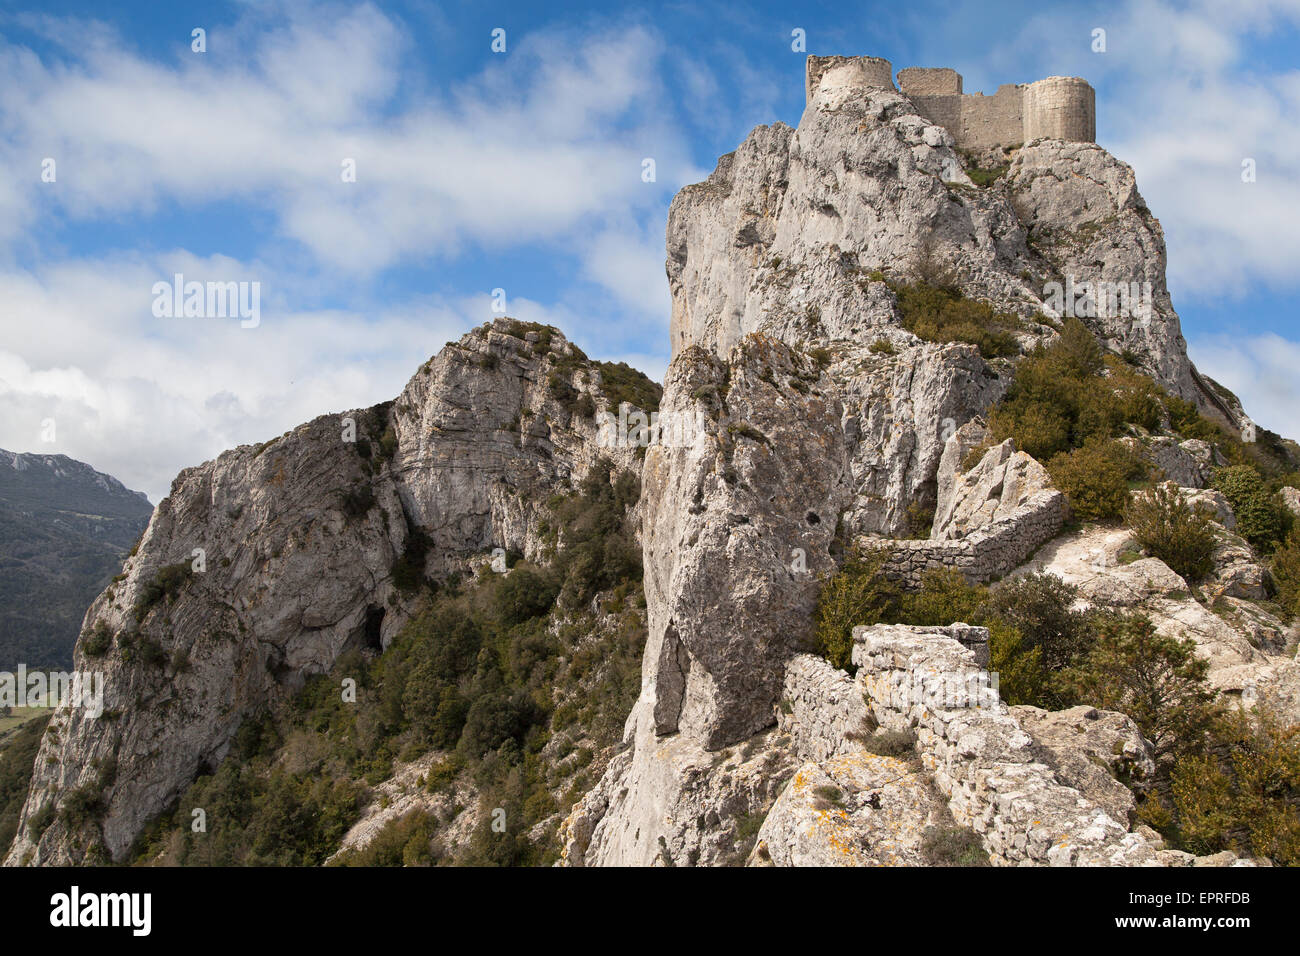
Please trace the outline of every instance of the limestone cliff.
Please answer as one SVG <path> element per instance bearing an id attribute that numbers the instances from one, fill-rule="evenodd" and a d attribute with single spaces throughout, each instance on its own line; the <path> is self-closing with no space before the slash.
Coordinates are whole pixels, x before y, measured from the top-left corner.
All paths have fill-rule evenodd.
<path id="1" fill-rule="evenodd" d="M 447 575 L 492 547 L 537 554 L 542 503 L 606 456 L 641 476 L 640 522 L 648 632 L 638 699 L 624 727 L 623 746 L 560 827 L 567 865 L 743 863 L 776 863 L 926 863 L 921 831 L 956 820 L 978 834 L 977 854 L 1001 863 L 1191 863 L 1130 821 L 1132 793 L 1110 777 L 1142 778 L 1152 759 L 1133 723 L 1119 712 L 937 708 L 916 689 L 952 670 L 988 667 L 987 631 L 956 622 L 855 634 L 856 681 L 805 653 L 820 586 L 855 542 L 891 549 L 884 572 L 912 585 L 927 568 L 952 567 L 979 581 L 1038 566 L 1077 580 L 1089 604 L 1147 609 L 1165 632 L 1190 632 L 1212 664 L 1213 686 L 1245 696 L 1259 687 L 1294 703 L 1297 667 L 1281 663 L 1282 622 L 1248 602 L 1263 593 L 1264 573 L 1223 512 L 1213 585 L 1240 622 L 1207 611 L 1178 576 L 1154 557 L 1124 563 L 1119 542 L 1059 539 L 1066 504 L 1044 468 L 1010 442 L 987 446 L 983 415 L 1006 394 L 1022 353 L 1054 339 L 1065 315 L 1078 315 L 1106 349 L 1232 429 L 1242 424 L 1241 408 L 1193 369 L 1166 286 L 1164 239 L 1127 166 L 1093 143 L 1045 138 L 973 158 L 893 84 L 885 61 L 809 59 L 808 104 L 797 128 L 763 125 L 671 204 L 666 235 L 672 347 L 655 434 L 611 441 L 592 416 L 628 397 L 555 331 L 502 320 L 468 334 L 424 366 L 393 404 L 320 418 L 263 447 L 242 447 L 180 475 L 119 580 L 92 605 L 82 629 L 77 666 L 109 674 L 108 713 L 58 712 L 45 737 L 10 863 L 121 859 L 146 823 L 228 750 L 239 723 L 357 646 L 381 648 L 420 607 L 412 581 Z M 904 307 L 908 289 L 938 290 L 1005 323 L 990 342 L 921 334 Z M 1138 449 L 1199 490 L 1215 460 L 1209 444 L 1132 437 Z M 916 736 L 895 754 L 865 751 L 878 729 Z"/>
<path id="2" fill-rule="evenodd" d="M 117 580 L 89 607 L 76 654 L 77 668 L 106 674 L 105 713 L 95 718 L 83 709 L 60 709 L 45 734 L 17 839 L 6 862 L 55 863 L 122 857 L 145 823 L 174 800 L 200 770 L 218 765 L 242 721 L 300 686 L 305 676 L 324 672 L 348 647 L 382 647 L 419 608 L 414 583 L 455 571 L 470 556 L 498 548 L 533 555 L 539 547 L 537 520 L 547 497 L 581 479 L 601 454 L 632 470 L 640 465 L 629 447 L 599 448 L 594 412 L 610 405 L 599 367 L 552 329 L 500 319 L 467 334 L 422 366 L 394 403 L 321 417 L 261 446 L 242 446 L 179 474 Z M 90 802 L 95 812 L 77 817 L 54 811 Z"/>
<path id="3" fill-rule="evenodd" d="M 712 814 L 726 827 L 761 807 L 762 786 L 746 785 L 749 806 L 735 796 L 736 773 L 712 770 L 700 754 L 742 743 L 751 751 L 779 712 L 787 664 L 810 628 L 819 577 L 836 564 L 840 544 L 855 536 L 915 534 L 914 517 L 939 503 L 940 464 L 948 441 L 1006 392 L 1015 358 L 983 355 L 974 345 L 926 343 L 904 327 L 897 289 L 909 283 L 947 286 L 1021 318 L 1016 334 L 1021 350 L 1052 339 L 1063 311 L 1076 312 L 1102 343 L 1175 393 L 1235 427 L 1239 411 L 1216 396 L 1194 371 L 1166 288 L 1164 234 L 1137 190 L 1132 169 L 1093 143 L 1042 139 L 1006 151 L 1004 169 L 975 186 L 948 130 L 927 120 L 879 69 L 809 58 L 808 105 L 796 130 L 781 124 L 759 127 L 701 183 L 684 188 L 672 202 L 666 231 L 673 359 L 665 379 L 664 408 L 703 415 L 700 440 L 689 448 L 651 447 L 644 471 L 646 593 L 650 625 L 641 698 L 626 727 L 629 748 L 570 817 L 566 859 L 573 864 L 649 864 L 669 858 L 720 859 L 700 837 L 698 818 Z M 977 497 L 959 506 L 946 499 L 936 540 L 914 543 L 920 569 L 938 566 L 945 545 L 970 549 L 990 535 L 999 563 L 981 578 L 1008 571 L 1061 528 L 1061 499 L 1032 460 L 1005 447 L 968 481 Z M 1119 310 L 1098 283 L 1145 291 L 1145 309 Z M 1032 541 L 1008 541 L 1031 501 L 1042 526 Z M 1092 282 L 1092 308 L 1054 293 Z M 857 774 L 823 766 L 813 777 Z M 726 792 L 725 813 L 709 792 Z"/>

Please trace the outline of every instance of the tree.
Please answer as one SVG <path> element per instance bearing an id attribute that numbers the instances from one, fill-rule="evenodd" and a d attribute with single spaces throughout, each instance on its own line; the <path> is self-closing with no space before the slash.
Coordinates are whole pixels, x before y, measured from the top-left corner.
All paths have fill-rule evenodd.
<path id="1" fill-rule="evenodd" d="M 851 666 L 852 630 L 855 626 L 879 623 L 897 610 L 900 600 L 898 589 L 880 574 L 885 555 L 853 553 L 849 556 L 840 570 L 831 576 L 823 586 L 816 613 L 815 640 L 819 653 L 838 668 L 847 669 Z"/>
<path id="2" fill-rule="evenodd" d="M 1212 556 L 1215 544 L 1215 537 L 1209 516 L 1200 509 L 1193 509 L 1186 502 L 1173 482 L 1158 485 L 1130 502 L 1125 518 L 1137 541 L 1148 551 L 1188 581 L 1195 582 L 1206 576 L 1214 567 Z"/>
<path id="3" fill-rule="evenodd" d="M 1209 663 L 1195 654 L 1195 644 L 1190 638 L 1178 639 L 1158 634 L 1150 619 L 1139 615 L 1116 616 L 1100 619 L 1099 633 L 1085 658 L 1069 671 L 1067 682 L 1081 700 L 1101 708 L 1121 711 L 1134 720 L 1152 745 L 1157 761 L 1166 761 L 1178 753 L 1192 751 L 1203 745 L 1205 735 L 1217 713 L 1213 692 L 1205 683 Z"/>

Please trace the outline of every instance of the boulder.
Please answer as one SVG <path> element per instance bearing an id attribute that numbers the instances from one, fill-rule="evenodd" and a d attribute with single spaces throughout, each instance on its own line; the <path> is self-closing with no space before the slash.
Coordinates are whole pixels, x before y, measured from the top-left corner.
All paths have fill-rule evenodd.
<path id="1" fill-rule="evenodd" d="M 835 757 L 820 764 L 809 762 L 800 767 L 765 818 L 748 864 L 763 866 L 926 866 L 923 840 L 926 828 L 942 821 L 946 815 L 945 806 L 915 762 L 860 751 Z"/>
<path id="2" fill-rule="evenodd" d="M 997 521 L 1011 517 L 1041 494 L 1053 491 L 1046 469 L 1025 452 L 1016 452 L 1014 440 L 1009 439 L 988 450 L 977 464 L 957 480 L 943 510 L 936 512 L 931 538 L 939 541 L 960 539 Z"/>

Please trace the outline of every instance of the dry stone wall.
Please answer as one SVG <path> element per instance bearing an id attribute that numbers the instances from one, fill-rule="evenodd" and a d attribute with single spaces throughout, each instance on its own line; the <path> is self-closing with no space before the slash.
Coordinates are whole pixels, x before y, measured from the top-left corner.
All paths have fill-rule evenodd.
<path id="1" fill-rule="evenodd" d="M 806 760 L 824 761 L 835 755 L 858 749 L 849 735 L 861 732 L 869 712 L 862 691 L 846 673 L 834 667 L 823 658 L 810 654 L 800 654 L 791 659 L 787 666 L 782 699 L 778 714 L 778 728 L 781 733 L 790 736 L 793 753 Z"/>
<path id="2" fill-rule="evenodd" d="M 909 588 L 919 587 L 926 572 L 933 569 L 955 569 L 972 582 L 985 582 L 1005 575 L 1028 559 L 1040 547 L 1059 533 L 1064 523 L 1064 497 L 1055 490 L 1042 492 L 1008 516 L 973 532 L 964 539 L 943 541 L 919 540 L 867 541 L 888 551 L 881 573 Z"/>
<path id="3" fill-rule="evenodd" d="M 852 657 L 874 718 L 884 728 L 915 731 L 921 760 L 948 803 L 955 820 L 979 833 L 994 862 L 1001 865 L 1163 865 L 1186 862 L 1186 855 L 1163 851 L 1057 780 L 1052 768 L 1035 760 L 1034 742 L 989 687 L 989 675 L 980 667 L 974 652 L 939 629 L 896 625 L 855 628 Z"/>

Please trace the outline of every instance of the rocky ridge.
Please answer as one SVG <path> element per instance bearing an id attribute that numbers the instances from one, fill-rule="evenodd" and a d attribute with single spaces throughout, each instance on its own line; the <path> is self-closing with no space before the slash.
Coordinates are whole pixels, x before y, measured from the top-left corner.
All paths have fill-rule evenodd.
<path id="1" fill-rule="evenodd" d="M 419 580 L 444 577 L 494 549 L 534 556 L 543 545 L 538 526 L 547 497 L 581 479 L 602 455 L 624 470 L 640 467 L 631 446 L 601 448 L 594 412 L 611 407 L 599 367 L 552 329 L 501 319 L 468 333 L 426 363 L 394 402 L 319 418 L 261 446 L 242 446 L 178 476 L 119 578 L 87 610 L 75 664 L 106 675 L 105 713 L 97 719 L 80 709 L 59 709 L 47 730 L 9 863 L 69 863 L 89 859 L 121 859 L 148 820 L 167 806 L 200 771 L 220 763 L 242 721 L 296 690 L 307 676 L 324 672 L 348 648 L 381 649 L 420 606 Z M 95 793 L 99 808 L 95 824 L 76 827 L 55 811 L 77 794 Z"/>
<path id="2" fill-rule="evenodd" d="M 698 773 L 704 753 L 738 745 L 760 753 L 812 619 L 817 577 L 836 564 L 842 542 L 878 540 L 903 558 L 897 573 L 913 583 L 927 567 L 952 566 L 979 580 L 1009 572 L 1060 531 L 1062 499 L 1037 463 L 1006 446 L 991 450 L 970 474 L 963 459 L 983 441 L 976 419 L 1005 393 L 1015 360 L 983 355 L 974 345 L 925 343 L 902 325 L 896 283 L 942 284 L 1021 318 L 1020 349 L 1052 339 L 1062 317 L 1047 294 L 1049 283 L 1099 280 L 1150 289 L 1150 310 L 1141 315 L 1080 315 L 1102 345 L 1230 429 L 1245 421 L 1239 406 L 1194 370 L 1166 288 L 1163 232 L 1138 192 L 1132 170 L 1096 144 L 1039 140 L 1012 151 L 1005 173 L 988 189 L 972 185 L 948 131 L 920 117 L 905 95 L 877 86 L 810 82 L 808 105 L 796 130 L 779 124 L 757 128 L 703 183 L 682 189 L 670 208 L 667 241 L 673 359 L 665 379 L 664 407 L 703 411 L 707 440 L 694 449 L 649 448 L 644 475 L 646 586 L 650 625 L 641 698 L 628 719 L 623 753 L 566 823 L 566 862 L 593 866 L 656 863 L 658 841 L 708 864 L 723 858 L 695 838 L 697 817 L 767 813 L 762 786 L 745 787 L 753 802 L 737 809 L 735 789 L 727 789 L 725 814 Z M 1197 606 L 1160 607 L 1167 622 L 1195 617 L 1193 632 L 1225 689 L 1245 682 L 1227 676 L 1233 666 L 1274 667 L 1244 633 L 1280 623 L 1252 606 L 1250 625 L 1231 624 Z M 1155 850 L 1123 820 L 1105 819 L 1086 852 L 1055 853 L 1049 862 L 1153 862 Z M 1187 444 L 1155 450 L 1169 471 L 1199 487 L 1206 479 L 1209 449 Z M 984 834 L 994 855 L 1047 863 L 1050 844 L 1014 845 L 1011 829 Z M 1043 800 L 1065 812 L 1076 793 L 1050 768 L 1034 772 Z M 940 510 L 929 541 L 899 541 L 928 503 Z M 998 552 L 987 571 L 959 551 L 992 534 Z M 818 774 L 848 781 L 865 769 L 822 764 Z M 842 721 L 843 693 L 816 703 Z M 806 802 L 780 812 L 793 822 L 810 813 Z M 812 860 L 788 847 L 772 858 Z M 1172 582 L 1160 594 L 1188 593 Z"/>

